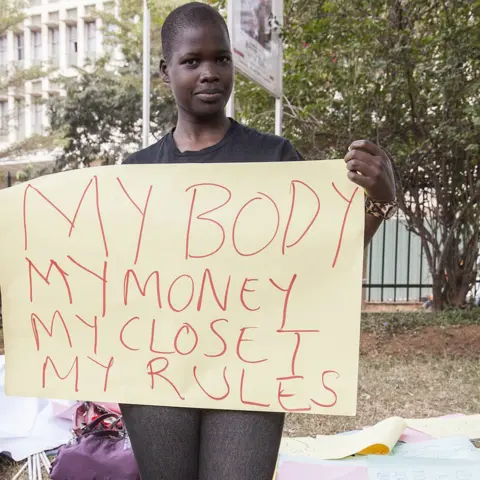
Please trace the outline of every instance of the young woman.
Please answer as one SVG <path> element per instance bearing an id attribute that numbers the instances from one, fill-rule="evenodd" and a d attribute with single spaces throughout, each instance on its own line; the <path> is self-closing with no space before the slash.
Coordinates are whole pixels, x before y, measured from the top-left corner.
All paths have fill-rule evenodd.
<path id="1" fill-rule="evenodd" d="M 232 90 L 234 74 L 230 42 L 227 27 L 221 15 L 214 9 L 202 3 L 192 2 L 175 9 L 165 20 L 162 30 L 162 43 L 164 58 L 160 64 L 162 78 L 171 87 L 178 109 L 178 120 L 175 128 L 155 144 L 132 155 L 124 163 L 129 164 L 294 161 L 302 158 L 288 140 L 277 136 L 260 133 L 236 122 L 225 115 L 225 107 Z M 281 413 L 230 411 L 216 411 L 152 406 L 122 405 L 122 410 L 143 480 L 272 480 L 285 416 Z M 345 159 L 349 178 L 365 189 L 369 200 L 366 224 L 365 243 L 369 241 L 382 221 L 395 207 L 395 189 L 391 165 L 385 153 L 376 146 L 366 141 L 359 141 L 352 144 Z"/>

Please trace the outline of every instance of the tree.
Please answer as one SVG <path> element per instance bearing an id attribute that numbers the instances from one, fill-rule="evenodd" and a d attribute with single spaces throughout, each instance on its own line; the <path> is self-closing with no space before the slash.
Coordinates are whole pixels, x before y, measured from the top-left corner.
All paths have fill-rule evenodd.
<path id="1" fill-rule="evenodd" d="M 9 30 L 10 30 L 23 21 L 25 17 L 23 10 L 25 3 L 20 0 L 0 0 L 0 9 L 2 13 L 0 20 L 0 36 L 6 35 Z"/>
<path id="2" fill-rule="evenodd" d="M 433 0 L 373 0 L 323 1 L 287 0 L 284 19 L 285 59 L 285 135 L 293 139 L 307 158 L 343 157 L 347 146 L 354 138 L 369 138 L 389 152 L 396 166 L 399 200 L 409 228 L 420 236 L 433 280 L 434 307 L 462 306 L 476 278 L 480 236 L 480 58 L 477 53 L 480 42 L 480 3 L 469 0 L 445 0 L 439 4 Z M 260 129 L 273 129 L 273 101 L 263 92 L 242 79 L 237 85 L 237 97 L 241 115 Z"/>
<path id="3" fill-rule="evenodd" d="M 138 13 L 142 11 L 142 0 L 121 0 L 120 5 L 120 17 L 116 18 L 113 14 L 102 14 L 104 24 L 109 26 L 104 32 L 108 54 L 97 62 L 94 67 L 79 70 L 77 77 L 62 80 L 67 95 L 55 99 L 50 106 L 52 129 L 61 131 L 66 142 L 63 153 L 57 162 L 57 170 L 86 166 L 99 161 L 103 164 L 113 164 L 120 161 L 129 153 L 140 148 L 142 136 L 142 36 L 143 26 L 142 19 Z M 160 56 L 159 26 L 172 6 L 162 0 L 158 5 L 151 3 L 151 43 L 152 47 L 151 62 L 151 132 L 157 139 L 174 123 L 175 109 L 173 98 L 160 80 L 158 74 L 158 63 Z M 116 47 L 121 53 L 121 61 L 116 60 L 111 51 Z"/>
<path id="4" fill-rule="evenodd" d="M 392 23 L 397 33 L 396 43 L 390 45 L 399 52 L 395 57 L 399 75 L 397 93 L 407 105 L 404 109 L 385 109 L 393 122 L 398 122 L 398 113 L 404 113 L 406 120 L 389 142 L 392 151 L 400 151 L 399 172 L 400 202 L 412 229 L 420 235 L 433 279 L 434 307 L 439 309 L 449 305 L 461 306 L 476 279 L 480 237 L 480 155 L 479 144 L 480 107 L 480 60 L 475 51 L 480 39 L 480 7 L 469 1 L 445 1 L 440 5 L 433 3 L 429 7 L 434 13 L 428 18 L 419 16 L 422 7 L 414 3 L 405 5 L 395 1 L 392 13 Z"/>
<path id="5" fill-rule="evenodd" d="M 142 92 L 135 78 L 130 76 L 130 68 L 122 69 L 116 74 L 102 70 L 100 66 L 93 72 L 82 71 L 78 79 L 65 81 L 66 96 L 58 98 L 51 104 L 51 124 L 53 128 L 62 129 L 66 143 L 62 154 L 57 163 L 57 170 L 86 166 L 99 161 L 103 164 L 114 164 L 120 160 L 129 152 L 138 148 L 141 144 Z M 151 122 L 152 132 L 158 134 L 162 132 L 164 112 L 172 110 L 166 97 L 158 94 L 158 87 L 153 87 L 152 94 L 151 115 L 156 121 Z"/>

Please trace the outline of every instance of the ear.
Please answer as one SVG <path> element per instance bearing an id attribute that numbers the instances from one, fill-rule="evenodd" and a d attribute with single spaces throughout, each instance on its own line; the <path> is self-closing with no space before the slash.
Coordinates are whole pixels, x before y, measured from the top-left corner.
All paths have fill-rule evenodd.
<path id="1" fill-rule="evenodd" d="M 160 68 L 160 75 L 164 83 L 169 84 L 170 82 L 170 80 L 168 72 L 168 68 L 166 60 L 163 57 L 160 61 L 159 70 Z"/>

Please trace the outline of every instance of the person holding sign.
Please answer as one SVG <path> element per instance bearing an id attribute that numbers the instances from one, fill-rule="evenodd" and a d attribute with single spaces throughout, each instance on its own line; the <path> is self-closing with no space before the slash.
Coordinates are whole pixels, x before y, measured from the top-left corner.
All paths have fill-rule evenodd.
<path id="1" fill-rule="evenodd" d="M 178 109 L 178 120 L 175 128 L 155 144 L 126 158 L 125 164 L 272 162 L 299 161 L 303 158 L 287 139 L 257 132 L 226 116 L 225 108 L 233 87 L 234 69 L 228 30 L 223 18 L 215 9 L 202 3 L 192 2 L 173 10 L 166 19 L 162 28 L 163 59 L 160 64 L 161 77 L 172 90 Z M 284 421 L 284 414 L 252 411 L 232 411 L 192 409 L 122 404 L 121 407 L 143 480 L 271 480 L 274 472 Z M 369 243 L 384 218 L 389 218 L 396 209 L 394 177 L 390 160 L 380 148 L 367 141 L 361 140 L 352 143 L 345 158 L 348 178 L 366 191 L 365 246 Z"/>

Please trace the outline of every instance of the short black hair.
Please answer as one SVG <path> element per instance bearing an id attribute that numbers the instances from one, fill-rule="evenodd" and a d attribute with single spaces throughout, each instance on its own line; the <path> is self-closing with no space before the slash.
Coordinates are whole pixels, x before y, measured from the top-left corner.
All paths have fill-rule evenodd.
<path id="1" fill-rule="evenodd" d="M 224 29 L 229 39 L 228 29 L 224 19 L 216 9 L 206 4 L 198 2 L 191 2 L 180 6 L 175 9 L 168 15 L 163 24 L 161 32 L 162 47 L 164 59 L 168 62 L 171 60 L 176 38 L 184 29 L 198 26 L 209 25 L 219 26 Z"/>

